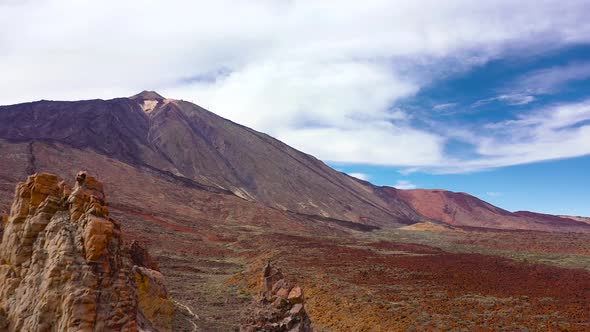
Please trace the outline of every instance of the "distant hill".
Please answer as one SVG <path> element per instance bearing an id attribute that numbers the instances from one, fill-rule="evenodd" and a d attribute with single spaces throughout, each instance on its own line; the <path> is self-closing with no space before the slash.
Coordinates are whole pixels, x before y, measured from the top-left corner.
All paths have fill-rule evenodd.
<path id="1" fill-rule="evenodd" d="M 534 230 L 547 231 L 587 231 L 589 224 L 569 218 L 525 211 L 510 212 L 492 205 L 482 200 L 468 194 L 442 190 L 417 189 L 413 190 L 403 190 L 387 187 L 381 187 L 377 189 L 385 196 L 390 196 L 405 202 L 417 212 L 427 218 L 443 222 L 453 226 L 464 226 L 503 229 Z"/>

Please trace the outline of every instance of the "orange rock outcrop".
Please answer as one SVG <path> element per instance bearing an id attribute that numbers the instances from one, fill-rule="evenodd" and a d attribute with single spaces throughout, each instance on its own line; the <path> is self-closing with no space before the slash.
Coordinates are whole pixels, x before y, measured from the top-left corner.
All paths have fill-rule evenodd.
<path id="1" fill-rule="evenodd" d="M 123 249 L 120 224 L 109 217 L 101 182 L 83 172 L 79 172 L 73 189 L 55 175 L 43 173 L 33 175 L 17 186 L 10 214 L 4 221 L 2 241 L 0 245 L 0 316 L 0 329 L 10 331 L 137 331 L 141 329 L 156 330 L 153 325 L 161 325 L 159 330 L 171 330 L 171 317 L 168 323 L 153 322 L 139 309 L 143 292 L 138 290 L 136 270 L 144 269 L 141 274 L 158 281 L 149 281 L 148 285 L 157 285 L 155 290 L 148 289 L 147 293 L 154 292 L 165 298 L 166 294 L 162 275 L 154 276 L 151 269 L 143 267 L 133 267 L 130 257 Z M 166 298 L 153 306 L 163 305 L 168 306 L 164 312 L 172 317 L 171 302 Z"/>

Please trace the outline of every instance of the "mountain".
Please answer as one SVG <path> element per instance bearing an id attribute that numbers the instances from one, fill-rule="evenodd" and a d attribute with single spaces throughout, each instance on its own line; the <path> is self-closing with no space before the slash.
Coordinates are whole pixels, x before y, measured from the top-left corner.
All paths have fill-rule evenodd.
<path id="1" fill-rule="evenodd" d="M 442 190 L 417 189 L 413 190 L 403 190 L 387 187 L 380 187 L 381 195 L 394 197 L 398 200 L 405 202 L 417 212 L 427 218 L 454 226 L 462 226 L 500 229 L 556 231 L 588 232 L 588 224 L 568 218 L 525 211 L 510 212 L 492 205 L 469 194 Z"/>
<path id="2" fill-rule="evenodd" d="M 431 220 L 440 221 L 451 225 L 511 229 L 526 229 L 556 231 L 588 231 L 588 224 L 570 219 L 538 214 L 512 213 L 493 206 L 467 194 L 436 190 L 399 190 L 388 187 L 379 187 L 336 171 L 314 157 L 296 150 L 269 136 L 220 117 L 194 104 L 180 100 L 168 99 L 153 91 L 145 91 L 128 98 L 66 102 L 56 101 L 42 101 L 0 107 L 0 144 L 5 153 L 1 161 L 8 166 L 19 162 L 26 165 L 5 168 L 6 189 L 15 183 L 11 169 L 23 169 L 28 175 L 38 170 L 55 172 L 63 176 L 70 175 L 85 164 L 107 181 L 121 176 L 121 167 L 130 168 L 127 172 L 138 172 L 149 177 L 152 184 L 159 181 L 181 183 L 210 192 L 225 193 L 278 210 L 327 221 L 350 223 L 375 227 L 392 226 L 396 227 Z M 140 194 L 140 188 L 128 188 L 130 198 Z M 71 166 L 65 175 L 56 165 Z M 94 166 L 105 162 L 109 164 L 98 169 Z M 72 165 L 73 160 L 83 158 L 78 165 Z M 149 188 L 158 196 L 158 189 Z"/>
<path id="3" fill-rule="evenodd" d="M 334 170 L 312 156 L 302 153 L 271 137 L 222 118 L 196 105 L 184 101 L 167 99 L 154 92 L 145 91 L 130 98 L 68 102 L 42 101 L 11 106 L 0 107 L 0 138 L 10 142 L 32 142 L 44 144 L 63 144 L 80 150 L 91 151 L 134 166 L 148 168 L 168 176 L 176 176 L 210 187 L 228 191 L 246 200 L 257 201 L 278 209 L 372 225 L 408 224 L 421 217 L 402 202 L 385 202 L 373 194 L 370 187 L 360 184 L 352 178 Z"/>

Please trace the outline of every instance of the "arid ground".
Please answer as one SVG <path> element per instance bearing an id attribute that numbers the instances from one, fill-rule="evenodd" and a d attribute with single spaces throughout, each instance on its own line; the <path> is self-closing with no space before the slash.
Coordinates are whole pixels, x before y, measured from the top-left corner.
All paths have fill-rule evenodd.
<path id="1" fill-rule="evenodd" d="M 445 231 L 385 229 L 363 232 L 305 222 L 299 230 L 273 231 L 269 224 L 242 226 L 235 220 L 204 229 L 187 220 L 179 220 L 171 216 L 142 215 L 119 211 L 116 218 L 126 221 L 127 235 L 147 242 L 157 256 L 167 277 L 174 298 L 191 308 L 200 318 L 195 322 L 203 330 L 228 330 L 237 324 L 242 310 L 249 300 L 257 294 L 257 283 L 262 265 L 269 260 L 280 266 L 303 285 L 306 293 L 308 311 L 317 331 L 526 331 L 533 330 L 556 331 L 587 331 L 590 327 L 588 310 L 590 303 L 590 236 L 579 234 L 558 234 L 524 231 L 516 232 L 457 228 Z"/>

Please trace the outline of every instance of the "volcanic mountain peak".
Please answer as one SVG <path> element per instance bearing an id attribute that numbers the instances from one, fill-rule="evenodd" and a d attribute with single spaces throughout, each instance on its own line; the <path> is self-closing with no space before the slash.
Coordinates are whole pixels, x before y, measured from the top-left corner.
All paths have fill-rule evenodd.
<path id="1" fill-rule="evenodd" d="M 135 100 L 162 100 L 167 99 L 155 91 L 147 90 L 145 90 L 133 96 L 129 97 L 130 99 Z"/>
<path id="2" fill-rule="evenodd" d="M 128 98 L 137 102 L 146 113 L 150 113 L 154 110 L 161 104 L 165 102 L 166 98 L 165 98 L 156 92 L 152 91 L 145 90 L 137 94 Z"/>

